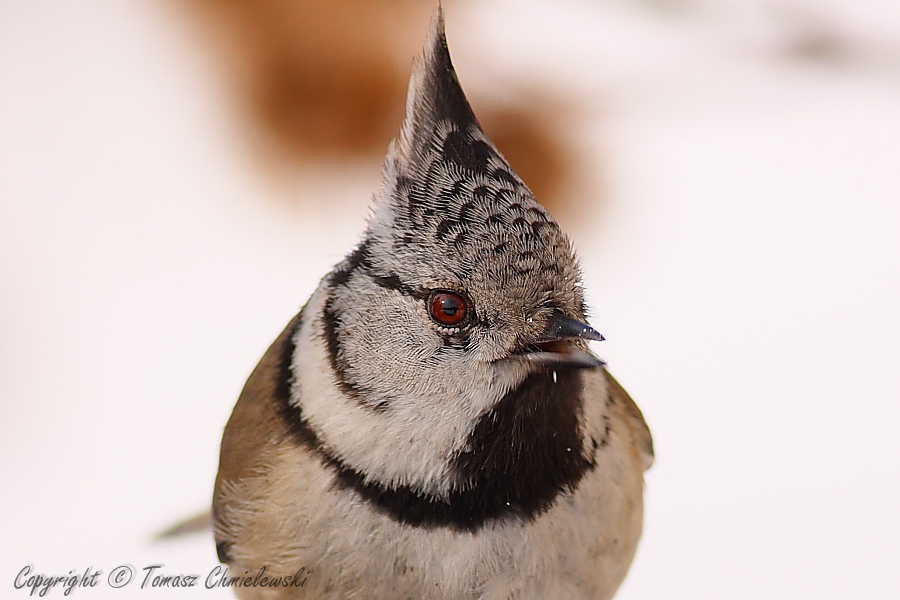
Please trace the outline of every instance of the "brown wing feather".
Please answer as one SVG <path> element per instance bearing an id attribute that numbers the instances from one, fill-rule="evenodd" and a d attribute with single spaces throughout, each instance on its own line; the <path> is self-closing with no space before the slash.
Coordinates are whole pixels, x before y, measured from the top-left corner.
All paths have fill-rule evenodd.
<path id="1" fill-rule="evenodd" d="M 633 426 L 634 434 L 643 458 L 645 471 L 651 466 L 655 458 L 652 435 L 641 411 L 630 396 L 612 375 L 606 372 L 609 385 L 609 393 L 613 400 L 624 408 Z"/>
<path id="2" fill-rule="evenodd" d="M 231 530 L 234 525 L 227 517 L 230 501 L 234 498 L 229 488 L 238 484 L 244 479 L 260 475 L 266 467 L 266 460 L 278 444 L 285 440 L 286 432 L 283 423 L 278 417 L 277 396 L 284 372 L 285 346 L 291 343 L 291 337 L 299 325 L 301 314 L 297 314 L 266 352 L 248 379 L 225 429 L 221 445 L 220 462 L 213 499 L 213 517 L 216 543 L 220 561 L 227 563 L 231 561 L 229 554 L 230 545 L 235 533 Z"/>

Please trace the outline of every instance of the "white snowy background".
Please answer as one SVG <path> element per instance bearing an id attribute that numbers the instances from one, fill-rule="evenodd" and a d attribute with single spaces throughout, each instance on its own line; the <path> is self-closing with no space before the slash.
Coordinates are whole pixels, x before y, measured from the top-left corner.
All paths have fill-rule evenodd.
<path id="1" fill-rule="evenodd" d="M 796 599 L 897 598 L 900 593 L 900 479 L 898 475 L 900 407 L 900 4 L 893 0 L 589 1 L 486 0 L 457 9 L 447 0 L 448 37 L 463 83 L 484 78 L 483 64 L 577 95 L 590 110 L 574 131 L 603 180 L 605 196 L 596 217 L 565 221 L 582 257 L 595 323 L 609 338 L 596 348 L 643 409 L 656 438 L 658 461 L 647 476 L 645 537 L 619 599 Z M 293 190 L 271 185 L 248 160 L 218 75 L 170 4 L 147 0 L 0 1 L 0 447 L 4 485 L 0 519 L 0 595 L 24 599 L 12 581 L 25 564 L 47 574 L 163 563 L 165 573 L 208 573 L 217 563 L 207 536 L 152 543 L 155 532 L 209 504 L 222 429 L 249 370 L 327 270 L 348 251 L 362 229 L 381 165 L 338 166 L 298 179 Z M 103 583 L 98 589 L 73 591 L 75 598 L 230 598 L 223 590 L 111 590 Z M 295 209 L 271 195 L 314 198 Z"/>

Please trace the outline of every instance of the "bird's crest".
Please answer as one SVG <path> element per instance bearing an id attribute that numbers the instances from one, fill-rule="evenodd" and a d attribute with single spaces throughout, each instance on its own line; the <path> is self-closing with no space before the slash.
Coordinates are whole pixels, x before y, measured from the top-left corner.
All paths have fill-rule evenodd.
<path id="1" fill-rule="evenodd" d="M 393 143 L 386 159 L 385 184 L 370 227 L 370 240 L 390 243 L 385 253 L 397 257 L 410 268 L 414 260 L 424 271 L 452 279 L 467 279 L 473 270 L 493 270 L 497 281 L 518 280 L 529 275 L 572 282 L 579 278 L 570 245 L 554 221 L 483 131 L 456 76 L 446 41 L 443 16 L 439 9 L 434 17 L 424 54 L 416 61 L 410 81 L 404 122 L 399 140 Z M 421 264 L 433 256 L 434 264 Z M 395 264 L 394 269 L 411 270 Z M 488 255 L 491 261 L 481 265 Z"/>

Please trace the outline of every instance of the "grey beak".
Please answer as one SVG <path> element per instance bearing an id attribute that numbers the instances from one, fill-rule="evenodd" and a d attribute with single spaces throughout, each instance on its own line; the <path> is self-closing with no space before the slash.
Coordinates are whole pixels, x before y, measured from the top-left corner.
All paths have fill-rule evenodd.
<path id="1" fill-rule="evenodd" d="M 568 340 L 581 339 L 596 341 L 604 341 L 604 336 L 586 323 L 567 317 L 560 313 L 556 313 L 549 321 L 547 327 L 541 337 L 525 347 L 516 355 L 531 363 L 548 367 L 595 368 L 605 364 L 600 358 L 568 342 Z"/>
<path id="2" fill-rule="evenodd" d="M 605 337 L 588 324 L 565 316 L 561 313 L 557 312 L 550 320 L 544 333 L 539 342 L 546 342 L 569 339 L 584 339 L 594 341 L 604 341 Z"/>

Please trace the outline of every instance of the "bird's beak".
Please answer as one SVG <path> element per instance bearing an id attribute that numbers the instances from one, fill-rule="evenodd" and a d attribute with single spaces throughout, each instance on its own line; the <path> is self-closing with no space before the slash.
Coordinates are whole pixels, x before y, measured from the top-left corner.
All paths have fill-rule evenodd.
<path id="1" fill-rule="evenodd" d="M 604 336 L 586 323 L 565 316 L 557 311 L 551 318 L 543 334 L 534 341 L 523 344 L 520 349 L 516 352 L 516 356 L 536 365 L 551 367 L 595 368 L 605 364 L 601 359 L 571 343 L 571 340 L 582 339 L 596 341 L 604 341 Z"/>

